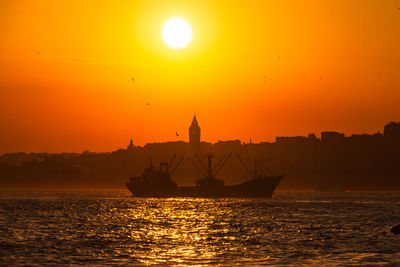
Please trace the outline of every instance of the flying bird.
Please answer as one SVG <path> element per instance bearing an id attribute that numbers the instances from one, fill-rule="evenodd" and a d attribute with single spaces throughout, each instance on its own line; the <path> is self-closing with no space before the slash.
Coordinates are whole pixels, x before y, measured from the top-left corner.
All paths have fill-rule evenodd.
<path id="1" fill-rule="evenodd" d="M 176 132 L 176 136 L 179 136 L 178 132 Z"/>
<path id="2" fill-rule="evenodd" d="M 135 80 L 132 76 L 132 80 L 134 83 Z"/>
<path id="3" fill-rule="evenodd" d="M 145 105 L 150 106 L 150 103 L 146 102 Z"/>

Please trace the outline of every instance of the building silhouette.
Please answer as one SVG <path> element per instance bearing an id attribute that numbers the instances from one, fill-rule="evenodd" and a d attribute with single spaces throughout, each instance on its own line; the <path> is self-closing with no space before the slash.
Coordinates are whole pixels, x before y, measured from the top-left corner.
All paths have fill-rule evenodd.
<path id="1" fill-rule="evenodd" d="M 399 145 L 400 143 L 400 122 L 390 122 L 390 123 L 385 125 L 384 130 L 384 136 L 385 138 L 390 144 L 395 145 Z"/>
<path id="2" fill-rule="evenodd" d="M 321 133 L 321 140 L 323 143 L 336 144 L 342 144 L 345 140 L 345 135 L 342 133 L 337 132 L 333 131 L 324 131 L 322 132 Z"/>
<path id="3" fill-rule="evenodd" d="M 133 150 L 135 146 L 134 146 L 132 138 L 131 137 L 129 145 L 127 146 L 127 150 Z"/>
<path id="4" fill-rule="evenodd" d="M 189 128 L 189 142 L 190 148 L 192 152 L 199 152 L 201 145 L 200 139 L 201 133 L 201 129 L 198 124 L 197 119 L 195 113 L 191 124 Z"/>

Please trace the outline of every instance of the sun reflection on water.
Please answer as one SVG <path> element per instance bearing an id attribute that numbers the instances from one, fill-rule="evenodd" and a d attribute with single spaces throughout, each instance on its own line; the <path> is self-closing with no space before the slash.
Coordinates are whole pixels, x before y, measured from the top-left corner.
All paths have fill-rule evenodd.
<path id="1" fill-rule="evenodd" d="M 282 265 L 295 264 L 347 263 L 355 258 L 357 263 L 372 262 L 376 264 L 386 259 L 390 260 L 399 258 L 400 245 L 397 238 L 393 235 L 381 233 L 398 218 L 394 211 L 400 209 L 399 196 L 384 195 L 377 197 L 360 196 L 360 201 L 354 201 L 356 197 L 339 196 L 335 198 L 323 197 L 321 201 L 312 196 L 299 201 L 299 195 L 295 198 L 281 197 L 269 200 L 253 199 L 147 199 L 133 198 L 126 194 L 112 198 L 99 196 L 93 197 L 71 193 L 71 195 L 43 199 L 34 197 L 19 199 L 0 198 L 0 263 L 5 260 L 13 265 L 61 265 L 66 263 L 84 265 L 133 264 L 151 264 L 188 265 L 215 264 L 231 265 L 246 264 L 274 264 Z"/>

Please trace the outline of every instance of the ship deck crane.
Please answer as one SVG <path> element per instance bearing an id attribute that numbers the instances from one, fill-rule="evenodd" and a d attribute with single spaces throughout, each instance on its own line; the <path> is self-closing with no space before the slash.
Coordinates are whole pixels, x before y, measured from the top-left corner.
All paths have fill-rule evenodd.
<path id="1" fill-rule="evenodd" d="M 206 156 L 208 160 L 208 166 L 206 169 L 205 165 L 197 154 L 194 155 L 197 159 L 201 167 L 193 161 L 191 157 L 187 157 L 192 163 L 201 173 L 203 175 L 208 178 L 215 178 L 216 175 L 220 172 L 231 156 L 232 153 L 229 153 L 227 157 L 225 154 L 218 160 L 217 164 L 216 164 L 213 169 L 212 162 L 213 155 L 211 154 L 206 155 Z"/>
<path id="2" fill-rule="evenodd" d="M 207 169 L 202 161 L 197 153 L 195 153 L 195 156 L 199 162 L 201 167 L 207 172 Z"/>
<path id="3" fill-rule="evenodd" d="M 166 168 L 167 171 L 167 173 L 174 162 L 176 158 L 176 154 L 174 154 L 173 158 L 171 160 L 168 164 Z"/>
<path id="4" fill-rule="evenodd" d="M 250 175 L 251 179 L 255 179 L 259 176 L 258 175 L 257 171 L 260 171 L 263 176 L 265 174 L 259 168 L 258 162 L 259 163 L 260 163 L 262 167 L 263 167 L 267 170 L 268 170 L 263 164 L 256 159 L 254 159 L 254 166 L 253 173 L 245 163 L 238 153 L 236 153 L 236 155 L 241 163 L 245 168 L 245 169 L 249 175 Z"/>
<path id="5" fill-rule="evenodd" d="M 220 172 L 227 162 L 231 156 L 232 153 L 229 153 L 228 155 L 220 165 L 219 164 L 219 167 L 217 163 L 218 168 L 216 167 L 217 168 L 215 172 L 214 171 L 213 176 L 215 176 Z M 224 158 L 223 156 L 221 159 Z"/>
<path id="6" fill-rule="evenodd" d="M 220 159 L 214 167 L 213 170 L 214 172 L 222 162 L 223 160 L 226 156 L 226 154 L 224 154 Z"/>
<path id="7" fill-rule="evenodd" d="M 184 157 L 182 155 L 176 164 L 174 168 L 173 166 L 173 168 L 170 172 L 170 175 L 172 175 L 176 170 L 182 161 L 183 161 Z M 170 164 L 169 167 L 171 166 Z M 168 172 L 168 169 L 167 170 Z"/>
<path id="8" fill-rule="evenodd" d="M 197 165 L 193 159 L 189 156 L 188 155 L 188 160 L 192 163 L 195 168 L 199 170 L 201 174 L 205 176 L 206 174 L 202 168 Z"/>
<path id="9" fill-rule="evenodd" d="M 255 179 L 255 176 L 254 178 L 253 174 L 245 163 L 242 159 L 238 153 L 236 153 L 237 158 L 238 158 L 241 163 L 245 168 L 245 169 L 249 175 L 250 175 L 251 179 Z"/>

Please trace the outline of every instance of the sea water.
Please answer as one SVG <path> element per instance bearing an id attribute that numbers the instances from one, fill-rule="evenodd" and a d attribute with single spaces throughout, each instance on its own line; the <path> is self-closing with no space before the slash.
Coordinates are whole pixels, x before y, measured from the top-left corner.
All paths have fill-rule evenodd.
<path id="1" fill-rule="evenodd" d="M 138 265 L 157 264 L 190 265 L 214 264 L 227 265 L 391 265 L 400 264 L 400 237 L 390 233 L 390 227 L 400 222 L 400 193 L 394 192 L 298 193 L 277 192 L 272 199 L 211 199 L 189 198 L 153 199 L 133 198 L 126 190 L 106 192 L 0 192 L 0 265 L 7 265 Z"/>

